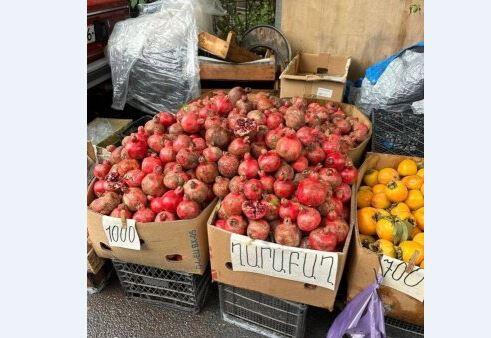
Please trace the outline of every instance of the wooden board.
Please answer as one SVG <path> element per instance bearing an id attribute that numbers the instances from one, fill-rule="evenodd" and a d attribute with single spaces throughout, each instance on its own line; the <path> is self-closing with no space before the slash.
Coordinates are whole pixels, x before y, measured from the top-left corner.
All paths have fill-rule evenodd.
<path id="1" fill-rule="evenodd" d="M 201 32 L 198 37 L 198 44 L 199 48 L 207 52 L 225 60 L 238 63 L 251 61 L 258 60 L 260 56 L 248 50 L 238 46 L 235 41 L 235 32 L 229 32 L 228 36 L 226 41 L 206 32 Z"/>
<path id="2" fill-rule="evenodd" d="M 424 0 L 386 0 L 382 1 L 364 0 L 281 0 L 281 21 L 280 28 L 291 44 L 294 54 L 300 52 L 326 52 L 336 55 L 346 55 L 352 57 L 352 64 L 348 78 L 352 80 L 363 76 L 366 68 L 372 64 L 396 52 L 405 47 L 424 39 Z M 420 12 L 410 14 L 410 7 L 414 4 L 422 6 Z"/>
<path id="3" fill-rule="evenodd" d="M 242 81 L 275 81 L 276 69 L 274 57 L 270 59 L 273 61 L 266 63 L 248 63 L 236 64 L 228 63 L 206 62 L 200 61 L 200 80 L 219 80 Z"/>

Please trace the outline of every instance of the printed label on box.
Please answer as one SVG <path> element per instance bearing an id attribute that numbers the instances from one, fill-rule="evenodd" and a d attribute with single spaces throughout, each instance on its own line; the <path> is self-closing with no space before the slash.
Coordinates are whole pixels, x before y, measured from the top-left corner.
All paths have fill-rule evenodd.
<path id="1" fill-rule="evenodd" d="M 317 89 L 317 93 L 316 95 L 320 97 L 324 97 L 331 98 L 333 94 L 333 90 L 326 88 L 319 88 Z"/>
<path id="2" fill-rule="evenodd" d="M 103 216 L 102 221 L 102 225 L 110 246 L 125 248 L 135 250 L 140 250 L 140 240 L 136 228 L 136 221 L 132 219 L 125 220 L 126 224 L 126 227 L 123 226 L 123 221 L 118 218 L 106 216 Z"/>
<path id="3" fill-rule="evenodd" d="M 284 246 L 274 243 L 258 240 L 253 240 L 248 237 L 232 233 L 230 241 L 230 251 L 232 267 L 233 271 L 245 271 L 311 284 L 334 290 L 335 288 L 338 260 L 338 253 L 332 252 L 326 252 L 301 248 Z"/>
<path id="4" fill-rule="evenodd" d="M 380 272 L 384 278 L 382 284 L 397 290 L 410 296 L 422 302 L 424 299 L 424 269 L 414 266 L 413 270 L 409 272 L 406 271 L 409 263 L 384 255 L 380 259 Z"/>

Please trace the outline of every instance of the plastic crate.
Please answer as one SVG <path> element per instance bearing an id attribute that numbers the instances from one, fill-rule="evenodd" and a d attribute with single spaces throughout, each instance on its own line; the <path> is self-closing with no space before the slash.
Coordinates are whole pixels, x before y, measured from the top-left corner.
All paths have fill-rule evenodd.
<path id="1" fill-rule="evenodd" d="M 303 304 L 287 301 L 267 295 L 223 284 L 219 284 L 220 311 L 223 320 L 243 328 L 269 337 L 304 337 L 306 317 L 308 306 Z"/>
<path id="2" fill-rule="evenodd" d="M 424 327 L 416 325 L 399 320 L 387 317 L 385 319 L 385 325 L 386 333 L 388 337 L 402 338 L 419 338 L 424 337 Z"/>
<path id="3" fill-rule="evenodd" d="M 113 264 L 118 277 L 125 293 L 128 298 L 139 300 L 154 304 L 196 313 L 202 309 L 211 284 L 211 277 L 209 268 L 203 275 L 196 275 L 188 273 L 162 269 L 113 260 Z"/>
<path id="4" fill-rule="evenodd" d="M 424 114 L 414 114 L 411 109 L 404 112 L 393 112 L 382 110 L 374 110 L 372 114 L 373 133 L 372 140 L 372 151 L 382 153 L 386 153 L 411 156 L 424 157 Z"/>

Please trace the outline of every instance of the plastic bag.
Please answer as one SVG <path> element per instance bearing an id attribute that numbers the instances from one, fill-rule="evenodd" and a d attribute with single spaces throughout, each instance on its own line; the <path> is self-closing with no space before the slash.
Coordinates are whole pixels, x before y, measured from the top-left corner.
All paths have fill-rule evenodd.
<path id="1" fill-rule="evenodd" d="M 195 14 L 197 2 L 190 0 L 167 0 L 158 13 L 150 14 L 119 22 L 115 26 L 108 43 L 107 53 L 111 68 L 113 88 L 113 109 L 122 110 L 127 103 L 147 113 L 154 114 L 160 111 L 176 112 L 183 104 L 199 96 L 200 92 L 199 77 L 199 66 L 197 58 L 197 32 Z"/>
<path id="2" fill-rule="evenodd" d="M 383 279 L 379 274 L 376 282 L 370 285 L 349 302 L 345 308 L 337 317 L 331 326 L 327 334 L 327 338 L 357 337 L 386 338 L 383 304 L 378 295 L 377 291 Z"/>

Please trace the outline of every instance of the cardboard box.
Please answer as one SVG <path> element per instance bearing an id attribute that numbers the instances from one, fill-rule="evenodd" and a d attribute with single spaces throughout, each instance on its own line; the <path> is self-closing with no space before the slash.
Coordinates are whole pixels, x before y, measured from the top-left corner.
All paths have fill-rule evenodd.
<path id="1" fill-rule="evenodd" d="M 280 98 L 297 96 L 327 99 L 338 102 L 342 102 L 346 82 L 349 69 L 351 62 L 351 58 L 344 56 L 336 56 L 325 53 L 319 53 L 315 54 L 307 53 L 300 53 L 294 57 L 287 67 L 280 76 Z"/>
<path id="2" fill-rule="evenodd" d="M 141 250 L 134 250 L 117 247 L 110 247 L 102 224 L 102 215 L 87 209 L 87 220 L 89 237 L 96 254 L 100 257 L 112 259 L 164 269 L 179 271 L 202 275 L 205 271 L 209 261 L 208 243 L 206 229 L 207 221 L 217 201 L 216 198 L 206 207 L 198 217 L 190 220 L 182 220 L 166 222 L 136 223 L 136 227 L 141 243 Z M 93 190 L 93 180 L 88 189 L 87 203 L 89 204 L 95 197 Z"/>
<path id="3" fill-rule="evenodd" d="M 283 299 L 324 308 L 332 311 L 339 286 L 342 277 L 353 226 L 350 224 L 350 229 L 342 252 L 338 253 L 338 263 L 334 291 L 326 288 L 287 279 L 273 277 L 263 274 L 232 270 L 230 250 L 230 241 L 232 233 L 221 229 L 214 226 L 220 204 L 218 203 L 210 217 L 208 223 L 208 238 L 210 250 L 211 274 L 214 281 L 262 293 Z"/>
<path id="4" fill-rule="evenodd" d="M 357 219 L 357 202 L 356 198 L 352 198 L 351 203 L 351 217 L 354 228 L 354 237 L 351 250 L 352 254 L 348 263 L 347 273 L 348 287 L 348 300 L 350 300 L 369 285 L 373 283 L 375 278 L 375 273 L 379 271 L 380 264 L 378 255 L 370 250 L 361 245 Z M 424 303 L 401 292 L 392 288 L 382 285 L 378 292 L 384 304 L 387 316 L 422 326 L 424 325 Z M 396 168 L 399 163 L 404 159 L 409 158 L 416 160 L 421 160 L 421 158 L 396 155 L 373 153 L 368 153 L 365 161 L 359 170 L 357 185 L 353 186 L 353 194 L 355 194 L 361 184 L 364 175 L 367 169 L 373 168 L 380 169 L 386 167 L 391 167 Z"/>

